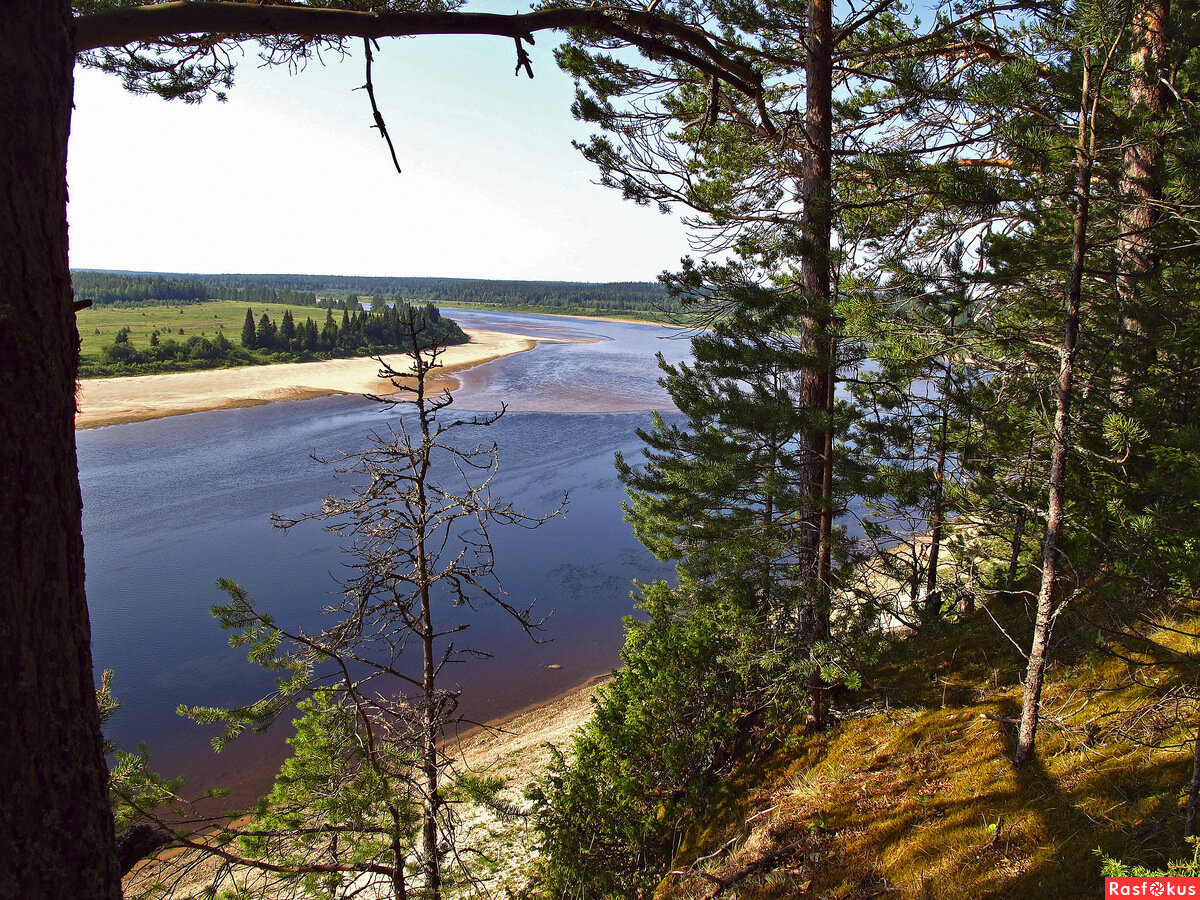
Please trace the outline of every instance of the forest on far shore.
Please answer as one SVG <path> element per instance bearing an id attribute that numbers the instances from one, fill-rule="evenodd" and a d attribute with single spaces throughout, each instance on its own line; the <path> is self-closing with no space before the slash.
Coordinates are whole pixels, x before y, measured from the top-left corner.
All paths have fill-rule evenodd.
<path id="1" fill-rule="evenodd" d="M 264 303 L 250 308 L 227 300 L 175 306 L 141 304 L 137 309 L 107 307 L 82 310 L 77 317 L 81 335 L 80 378 L 149 374 L 398 353 L 409 350 L 412 342 L 405 327 L 406 304 L 375 303 L 371 309 L 363 309 L 356 298 L 329 302 L 321 316 L 303 315 L 306 307 Z M 461 344 L 470 340 L 460 327 L 431 304 L 414 306 L 420 346 Z"/>
<path id="2" fill-rule="evenodd" d="M 71 271 L 76 298 L 98 305 L 189 304 L 213 300 L 231 300 L 248 303 L 280 303 L 305 306 L 327 306 L 347 298 L 378 299 L 388 302 L 455 304 L 575 314 L 636 315 L 646 318 L 658 318 L 679 310 L 679 300 L 669 296 L 664 286 L 655 282 L 625 282 L 603 283 L 501 280 L 425 277 L 390 277 L 271 274 L 260 275 L 232 274 L 209 275 L 87 270 L 76 269 Z"/>

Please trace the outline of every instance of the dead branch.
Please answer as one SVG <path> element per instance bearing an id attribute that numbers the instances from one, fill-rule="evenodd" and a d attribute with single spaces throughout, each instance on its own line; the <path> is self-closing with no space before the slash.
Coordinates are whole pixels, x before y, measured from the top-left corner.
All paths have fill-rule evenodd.
<path id="1" fill-rule="evenodd" d="M 535 43 L 532 35 L 526 35 L 522 36 L 514 37 L 517 59 L 514 71 L 514 76 L 519 76 L 523 67 L 531 80 L 534 76 L 532 65 L 532 61 L 528 53 L 524 48 L 522 40 L 528 41 L 531 45 Z"/>
<path id="2" fill-rule="evenodd" d="M 402 173 L 393 143 L 388 132 L 386 124 L 376 102 L 372 77 L 373 55 L 371 45 L 372 39 L 364 37 L 365 63 L 365 83 L 363 87 L 368 94 L 375 123 L 373 127 L 377 128 L 388 146 L 393 163 L 398 174 Z"/>

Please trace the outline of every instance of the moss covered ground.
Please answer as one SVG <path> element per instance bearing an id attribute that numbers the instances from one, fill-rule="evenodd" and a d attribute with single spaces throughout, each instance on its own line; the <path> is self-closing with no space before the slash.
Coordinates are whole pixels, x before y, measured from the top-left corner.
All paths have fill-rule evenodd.
<path id="1" fill-rule="evenodd" d="M 1058 662 L 1048 673 L 1036 759 L 1017 770 L 1011 763 L 1024 660 L 983 611 L 927 634 L 898 637 L 881 662 L 865 674 L 863 691 L 840 698 L 840 721 L 822 734 L 795 733 L 784 746 L 774 748 L 713 803 L 712 820 L 695 827 L 675 870 L 659 887 L 662 897 L 820 898 L 1099 898 L 1104 890 L 1100 854 L 1154 868 L 1193 854 L 1182 833 L 1197 716 L 1191 657 L 1200 623 L 1194 610 L 1178 609 L 1152 618 L 1125 640 L 1098 642 L 1085 624 L 1087 612 L 1059 627 Z M 1009 600 L 1010 609 L 991 609 L 1018 634 L 1024 604 Z"/>

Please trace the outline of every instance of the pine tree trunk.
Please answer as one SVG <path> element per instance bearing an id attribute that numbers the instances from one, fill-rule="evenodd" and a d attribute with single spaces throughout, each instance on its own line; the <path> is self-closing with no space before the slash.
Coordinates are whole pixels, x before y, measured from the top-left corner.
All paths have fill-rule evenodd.
<path id="1" fill-rule="evenodd" d="M 392 887 L 394 900 L 407 900 L 407 886 L 405 870 L 407 855 L 406 830 L 403 828 L 399 808 L 393 805 L 390 809 L 392 821 Z"/>
<path id="2" fill-rule="evenodd" d="M 1118 214 L 1117 232 L 1118 276 L 1116 283 L 1119 301 L 1118 339 L 1127 349 L 1131 344 L 1138 345 L 1128 371 L 1118 371 L 1114 377 L 1118 402 L 1128 398 L 1131 380 L 1150 362 L 1154 347 L 1142 334 L 1142 328 L 1132 311 L 1137 307 L 1139 286 L 1158 269 L 1159 260 L 1153 235 L 1163 194 L 1157 181 L 1162 152 L 1159 140 L 1132 140 L 1125 149 L 1120 184 L 1121 203 Z M 1168 44 L 1166 30 L 1169 17 L 1169 0 L 1141 0 L 1134 13 L 1130 92 L 1132 111 L 1142 113 L 1151 121 L 1166 114 L 1170 99 L 1168 89 L 1162 78 L 1168 67 Z"/>
<path id="3" fill-rule="evenodd" d="M 439 719 L 434 681 L 432 637 L 425 637 L 425 698 L 422 766 L 424 781 L 423 819 L 422 826 L 422 861 L 425 883 L 423 895 L 431 900 L 439 900 L 441 893 L 441 881 L 440 860 L 438 852 L 438 831 L 437 818 L 440 806 L 439 769 L 437 755 L 437 746 Z M 431 624 L 426 614 L 426 625 Z"/>
<path id="4" fill-rule="evenodd" d="M 1005 582 L 1006 592 L 1013 592 L 1016 584 L 1019 570 L 1020 554 L 1023 547 L 1026 522 L 1026 514 L 1023 508 L 1018 512 L 1010 544 L 1010 551 L 1009 562 Z"/>
<path id="5" fill-rule="evenodd" d="M 1071 448 L 1070 414 L 1074 368 L 1077 347 L 1090 198 L 1092 162 L 1091 149 L 1091 99 L 1090 68 L 1085 64 L 1083 74 L 1082 99 L 1076 155 L 1077 164 L 1076 205 L 1067 288 L 1064 338 L 1059 350 L 1060 364 L 1048 491 L 1047 522 L 1043 548 L 1042 578 L 1038 598 L 1034 633 L 1028 658 L 1022 712 L 1014 763 L 1020 766 L 1033 754 L 1047 651 L 1053 623 L 1052 614 L 1059 560 L 1063 540 L 1067 455 Z"/>
<path id="6" fill-rule="evenodd" d="M 831 180 L 832 156 L 831 118 L 832 100 L 832 0 L 811 0 L 808 11 L 806 78 L 805 146 L 803 154 L 802 201 L 802 226 L 807 245 L 801 262 L 800 277 L 808 309 L 802 335 L 805 350 L 820 361 L 804 373 L 798 399 L 803 408 L 831 416 L 830 398 L 833 373 L 831 313 L 831 272 L 832 203 Z M 805 544 L 802 558 L 809 567 L 810 597 L 808 604 L 805 641 L 808 647 L 829 633 L 829 607 L 821 600 L 820 561 L 825 503 L 825 428 L 813 429 L 806 436 L 809 473 L 806 479 L 813 498 L 801 537 Z M 823 701 L 815 702 L 825 692 L 818 671 L 810 677 L 810 689 L 814 696 L 814 724 L 821 728 L 824 723 Z"/>
<path id="7" fill-rule="evenodd" d="M 68 898 L 119 898 L 120 890 L 94 686 L 84 582 L 81 503 L 74 438 L 75 388 L 78 348 L 67 257 L 65 170 L 72 97 L 73 42 L 70 5 L 64 0 L 15 0 L 4 5 L 0 59 L 0 370 L 0 492 L 4 497 L 0 520 L 0 681 L 7 693 L 0 714 L 0 780 L 0 895 L 31 900 Z"/>
<path id="8" fill-rule="evenodd" d="M 834 407 L 835 378 L 829 377 L 827 384 L 826 410 L 828 417 L 824 437 L 822 492 L 821 541 L 818 564 L 817 581 L 819 615 L 814 636 L 817 641 L 828 641 L 831 635 L 832 577 L 833 486 L 835 429 L 832 412 Z M 827 723 L 829 706 L 829 690 L 827 684 L 818 671 L 813 674 L 810 683 L 814 726 L 824 728 Z M 831 357 L 836 356 L 836 345 L 831 337 Z"/>
<path id="9" fill-rule="evenodd" d="M 948 402 L 943 396 L 943 407 L 940 418 L 934 478 L 934 494 L 932 500 L 932 518 L 930 534 L 930 545 L 926 578 L 926 617 L 931 622 L 939 617 L 942 609 L 942 598 L 937 586 L 937 577 L 944 524 L 944 479 L 947 448 L 948 422 L 949 418 Z M 946 383 L 949 383 L 948 365 Z"/>
<path id="10" fill-rule="evenodd" d="M 422 436 L 423 455 L 416 484 L 417 506 L 417 519 L 422 530 L 417 539 L 417 582 L 420 587 L 420 625 L 419 634 L 422 646 L 423 664 L 422 762 L 423 790 L 422 833 L 422 865 L 424 876 L 424 896 L 430 900 L 439 900 L 441 893 L 441 878 L 437 819 L 440 805 L 438 751 L 438 733 L 441 719 L 436 684 L 437 668 L 434 639 L 435 632 L 432 619 L 431 586 L 435 577 L 429 570 L 429 560 L 424 529 L 432 527 L 426 487 L 431 464 L 430 454 L 433 441 L 431 417 L 425 403 L 425 374 L 416 369 L 416 404 Z M 410 335 L 415 348 L 418 335 L 410 329 Z"/>

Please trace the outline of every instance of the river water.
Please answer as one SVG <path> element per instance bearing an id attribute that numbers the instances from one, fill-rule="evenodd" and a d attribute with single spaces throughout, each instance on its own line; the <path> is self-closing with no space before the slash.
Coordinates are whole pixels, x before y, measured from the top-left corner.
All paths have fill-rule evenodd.
<path id="1" fill-rule="evenodd" d="M 229 788 L 240 803 L 265 790 L 285 751 L 286 722 L 263 738 L 248 736 L 216 757 L 206 746 L 213 732 L 176 716 L 177 705 L 233 705 L 253 701 L 271 689 L 271 680 L 229 645 L 208 611 L 224 598 L 214 582 L 230 577 L 281 621 L 313 630 L 322 626 L 320 608 L 331 601 L 347 560 L 334 537 L 309 524 L 284 533 L 270 526 L 270 513 L 293 515 L 316 510 L 325 494 L 339 491 L 331 470 L 311 457 L 364 448 L 370 433 L 400 414 L 358 397 L 334 397 L 188 415 L 78 432 L 88 593 L 96 670 L 113 669 L 115 694 L 123 704 L 106 731 L 123 748 L 147 742 L 155 768 L 164 775 L 187 774 L 192 793 L 209 784 Z M 492 655 L 456 664 L 448 677 L 463 688 L 461 711 L 478 722 L 494 719 L 555 696 L 618 664 L 623 617 L 631 612 L 630 582 L 668 576 L 670 571 L 636 543 L 619 507 L 625 496 L 612 467 L 615 450 L 634 456 L 641 447 L 634 430 L 648 421 L 648 410 L 669 407 L 653 357 L 659 351 L 672 361 L 686 357 L 687 341 L 660 327 L 446 308 L 463 326 L 563 338 L 465 372 L 452 411 L 490 411 L 507 402 L 509 413 L 479 437 L 500 447 L 500 472 L 493 491 L 532 515 L 543 513 L 569 492 L 568 512 L 535 531 L 513 528 L 494 531 L 498 576 L 517 607 L 535 598 L 540 611 L 553 613 L 545 630 L 546 643 L 534 643 L 508 617 L 486 608 L 469 615 L 472 627 L 458 642 Z"/>

